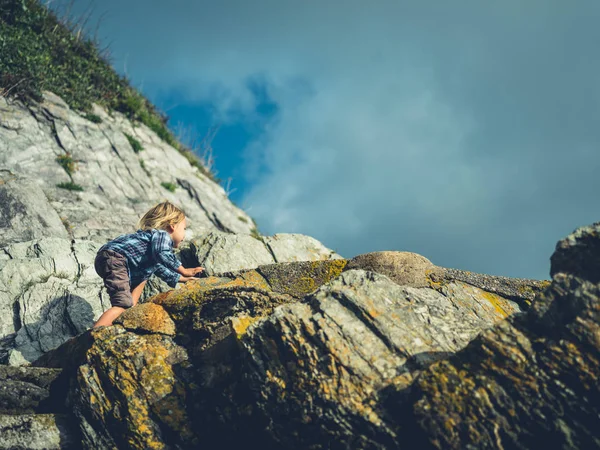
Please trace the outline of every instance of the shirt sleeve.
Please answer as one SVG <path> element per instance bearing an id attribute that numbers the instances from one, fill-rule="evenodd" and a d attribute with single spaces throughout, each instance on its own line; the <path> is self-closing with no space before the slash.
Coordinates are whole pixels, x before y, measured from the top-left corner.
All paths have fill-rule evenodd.
<path id="1" fill-rule="evenodd" d="M 157 270 L 153 273 L 164 281 L 171 287 L 175 287 L 180 278 L 180 274 L 172 271 L 167 268 L 161 264 L 157 264 Z"/>
<path id="2" fill-rule="evenodd" d="M 166 231 L 160 230 L 152 236 L 152 255 L 156 262 L 162 265 L 166 268 L 176 272 L 181 265 L 174 254 L 172 249 L 173 247 L 173 242 L 169 235 Z"/>

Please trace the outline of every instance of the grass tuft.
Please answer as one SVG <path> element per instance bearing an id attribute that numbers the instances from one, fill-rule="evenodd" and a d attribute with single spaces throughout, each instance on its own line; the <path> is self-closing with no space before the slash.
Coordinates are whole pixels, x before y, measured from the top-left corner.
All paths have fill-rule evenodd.
<path id="1" fill-rule="evenodd" d="M 65 154 L 57 156 L 56 160 L 70 177 L 72 177 L 72 175 L 76 170 L 76 165 L 74 160 L 69 152 L 66 152 Z"/>
<path id="2" fill-rule="evenodd" d="M 177 187 L 174 183 L 166 182 L 161 182 L 161 186 L 170 191 L 171 192 L 175 192 L 175 191 Z"/>
<path id="3" fill-rule="evenodd" d="M 60 188 L 72 191 L 83 191 L 83 188 L 79 185 L 71 181 L 70 182 L 62 183 L 57 184 L 56 186 Z"/>
<path id="4" fill-rule="evenodd" d="M 142 145 L 136 138 L 132 136 L 127 133 L 124 133 L 130 144 L 135 153 L 138 153 L 144 149 Z"/>

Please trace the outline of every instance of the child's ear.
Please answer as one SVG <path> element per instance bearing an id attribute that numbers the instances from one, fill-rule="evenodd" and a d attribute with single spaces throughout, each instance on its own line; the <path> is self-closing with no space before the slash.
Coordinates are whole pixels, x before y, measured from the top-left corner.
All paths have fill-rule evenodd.
<path id="1" fill-rule="evenodd" d="M 171 234 L 172 233 L 173 233 L 175 229 L 173 225 L 172 224 L 168 224 L 170 225 L 167 225 L 166 231 Z"/>

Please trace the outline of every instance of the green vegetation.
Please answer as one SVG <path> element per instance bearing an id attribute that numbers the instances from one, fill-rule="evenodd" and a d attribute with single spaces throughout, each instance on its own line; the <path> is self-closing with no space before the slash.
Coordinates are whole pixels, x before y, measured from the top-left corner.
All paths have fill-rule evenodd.
<path id="1" fill-rule="evenodd" d="M 163 187 L 171 192 L 175 192 L 175 191 L 177 187 L 175 184 L 168 182 L 162 182 L 161 185 Z"/>
<path id="2" fill-rule="evenodd" d="M 245 223 L 248 223 L 248 221 L 245 217 L 241 216 L 238 216 L 238 220 L 239 220 Z"/>
<path id="3" fill-rule="evenodd" d="M 99 116 L 95 114 L 91 113 L 88 113 L 84 115 L 85 118 L 90 121 L 97 124 L 102 123 L 102 118 Z"/>
<path id="4" fill-rule="evenodd" d="M 72 175 L 76 170 L 76 165 L 70 153 L 68 151 L 63 155 L 56 156 L 56 160 L 61 166 L 69 176 L 72 180 Z"/>
<path id="5" fill-rule="evenodd" d="M 251 236 L 259 240 L 262 240 L 262 237 L 260 233 L 256 227 L 253 227 L 250 232 Z"/>
<path id="6" fill-rule="evenodd" d="M 151 177 L 151 175 L 147 168 L 146 167 L 144 161 L 141 159 L 139 159 L 139 162 L 140 166 L 144 171 L 148 177 Z"/>
<path id="7" fill-rule="evenodd" d="M 83 188 L 79 185 L 71 181 L 70 182 L 57 184 L 56 186 L 60 188 L 72 191 L 83 191 Z"/>
<path id="8" fill-rule="evenodd" d="M 201 173 L 218 182 L 193 151 L 178 141 L 167 127 L 168 117 L 160 112 L 145 98 L 130 85 L 128 80 L 114 71 L 106 54 L 98 50 L 97 43 L 85 36 L 82 25 L 72 23 L 67 19 L 60 19 L 38 0 L 0 0 L 0 95 L 17 98 L 25 102 L 42 100 L 42 91 L 48 90 L 61 97 L 72 108 L 87 114 L 89 120 L 99 124 L 100 117 L 89 113 L 93 102 L 112 110 L 121 112 L 131 120 L 145 124 L 167 143 L 180 151 Z"/>
<path id="9" fill-rule="evenodd" d="M 124 133 L 124 134 L 128 140 L 133 149 L 135 153 L 138 153 L 143 150 L 143 147 L 141 143 L 135 138 L 127 133 Z"/>

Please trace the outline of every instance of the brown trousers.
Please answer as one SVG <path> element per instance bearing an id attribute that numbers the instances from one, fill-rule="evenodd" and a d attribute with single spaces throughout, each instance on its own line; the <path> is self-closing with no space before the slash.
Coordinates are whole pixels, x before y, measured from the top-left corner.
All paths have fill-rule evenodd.
<path id="1" fill-rule="evenodd" d="M 126 258 L 121 254 L 111 250 L 103 250 L 97 254 L 95 261 L 95 269 L 99 276 L 103 278 L 105 287 L 110 298 L 111 305 L 123 308 L 130 308 L 133 304 L 129 277 Z"/>

